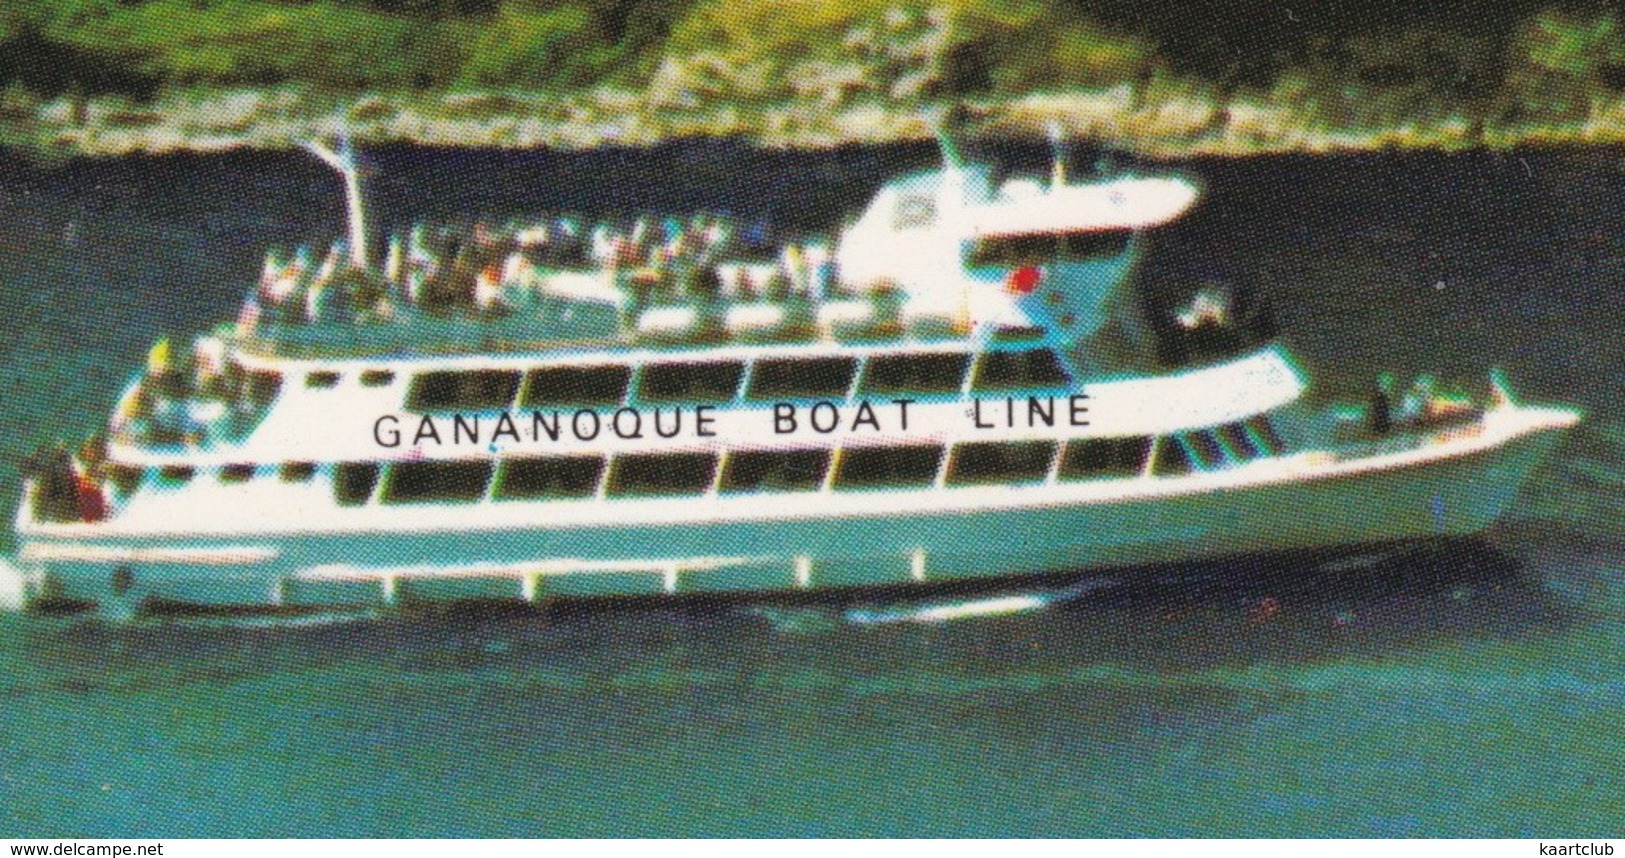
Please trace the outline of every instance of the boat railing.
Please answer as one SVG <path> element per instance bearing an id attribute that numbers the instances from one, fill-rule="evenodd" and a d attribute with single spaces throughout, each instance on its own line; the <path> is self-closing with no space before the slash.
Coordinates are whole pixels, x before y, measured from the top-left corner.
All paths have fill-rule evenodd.
<path id="1" fill-rule="evenodd" d="M 232 337 L 237 346 L 250 353 L 309 359 L 381 354 L 450 354 L 474 351 L 506 351 L 618 342 L 624 339 L 621 311 L 613 304 L 536 295 L 528 300 L 480 311 L 457 309 L 433 312 L 405 304 L 393 306 L 389 317 L 349 318 L 308 320 L 265 318 L 236 326 Z"/>
<path id="2" fill-rule="evenodd" d="M 265 312 L 220 332 L 247 353 L 300 359 L 337 358 L 373 355 L 438 355 L 546 350 L 597 345 L 685 346 L 818 341 L 865 342 L 901 339 L 936 340 L 965 336 L 950 320 L 903 319 L 903 294 L 894 290 L 848 293 L 726 296 L 665 290 L 641 293 L 630 289 L 623 301 L 595 300 L 549 294 L 544 288 L 514 289 L 503 302 L 484 308 L 459 307 L 430 310 L 408 303 L 391 304 L 389 312 L 308 317 Z"/>

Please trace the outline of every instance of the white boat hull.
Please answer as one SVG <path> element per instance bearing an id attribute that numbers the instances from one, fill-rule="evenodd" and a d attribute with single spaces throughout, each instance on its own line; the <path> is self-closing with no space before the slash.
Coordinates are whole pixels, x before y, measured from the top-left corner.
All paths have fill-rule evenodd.
<path id="1" fill-rule="evenodd" d="M 1043 487 L 864 492 L 885 502 L 842 508 L 837 503 L 803 504 L 793 516 L 767 495 L 751 499 L 754 512 L 705 516 L 698 506 L 718 498 L 687 500 L 687 521 L 607 516 L 590 525 L 564 518 L 523 527 L 360 532 L 335 528 L 322 532 L 216 536 L 114 535 L 87 525 L 39 528 L 25 535 L 21 555 L 34 595 L 100 602 L 268 607 L 399 604 L 422 600 L 492 598 L 537 601 L 559 597 L 786 592 L 867 586 L 930 584 L 1113 568 L 1479 533 L 1495 521 L 1577 415 L 1560 409 L 1519 408 L 1491 414 L 1479 432 L 1397 452 L 1340 459 L 1324 453 L 1262 461 L 1228 471 Z"/>

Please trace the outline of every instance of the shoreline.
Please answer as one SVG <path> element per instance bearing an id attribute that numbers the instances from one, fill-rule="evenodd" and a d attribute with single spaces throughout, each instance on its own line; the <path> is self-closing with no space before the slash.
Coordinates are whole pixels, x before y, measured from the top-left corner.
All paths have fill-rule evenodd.
<path id="1" fill-rule="evenodd" d="M 840 104 L 798 99 L 766 104 L 714 101 L 675 105 L 650 93 L 606 87 L 564 94 L 504 91 L 366 94 L 346 97 L 287 88 L 166 91 L 145 104 L 113 95 L 74 100 L 64 97 L 29 105 L 0 104 L 0 146 L 48 158 L 91 157 L 286 149 L 312 138 L 347 132 L 360 144 L 502 149 L 640 147 L 693 138 L 736 138 L 766 148 L 811 150 L 929 140 L 934 130 L 920 106 L 863 99 Z M 1583 115 L 1559 122 L 1499 125 L 1459 110 L 1396 114 L 1392 110 L 1270 93 L 1217 98 L 1194 87 L 1152 97 L 1127 83 L 1104 89 L 1030 94 L 1021 97 L 964 101 L 968 134 L 1042 139 L 1053 124 L 1071 141 L 1153 158 L 1220 157 L 1351 152 L 1501 150 L 1530 147 L 1625 144 L 1625 95 L 1593 98 Z"/>

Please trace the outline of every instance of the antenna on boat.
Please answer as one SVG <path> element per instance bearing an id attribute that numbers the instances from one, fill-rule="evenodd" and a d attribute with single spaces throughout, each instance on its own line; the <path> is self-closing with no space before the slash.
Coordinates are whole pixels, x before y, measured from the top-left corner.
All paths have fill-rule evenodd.
<path id="1" fill-rule="evenodd" d="M 1048 138 L 1050 144 L 1052 160 L 1050 181 L 1052 190 L 1064 186 L 1066 175 L 1066 149 L 1060 124 L 1057 120 L 1051 119 L 1047 125 Z"/>
<path id="2" fill-rule="evenodd" d="M 364 270 L 368 267 L 367 240 L 364 205 L 360 185 L 360 172 L 354 150 L 348 135 L 341 135 L 336 150 L 319 140 L 303 141 L 302 146 L 340 174 L 344 180 L 347 208 L 351 266 Z"/>
<path id="3" fill-rule="evenodd" d="M 926 119 L 932 127 L 945 170 L 957 173 L 961 171 L 964 164 L 962 156 L 948 131 L 948 126 L 951 119 L 947 110 L 933 110 Z"/>

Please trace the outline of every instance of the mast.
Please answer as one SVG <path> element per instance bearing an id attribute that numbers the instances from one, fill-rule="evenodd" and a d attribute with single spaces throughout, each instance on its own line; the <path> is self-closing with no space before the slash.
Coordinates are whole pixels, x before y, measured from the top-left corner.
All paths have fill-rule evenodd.
<path id="1" fill-rule="evenodd" d="M 342 136 L 337 151 L 318 140 L 304 141 L 302 146 L 340 174 L 344 180 L 347 209 L 347 218 L 351 266 L 364 270 L 368 268 L 368 250 L 364 203 L 361 192 L 360 173 L 353 148 L 347 136 Z"/>
<path id="2" fill-rule="evenodd" d="M 1052 190 L 1060 188 L 1065 184 L 1066 172 L 1066 150 L 1060 123 L 1053 119 L 1048 122 L 1047 128 L 1052 157 L 1050 181 Z"/>

